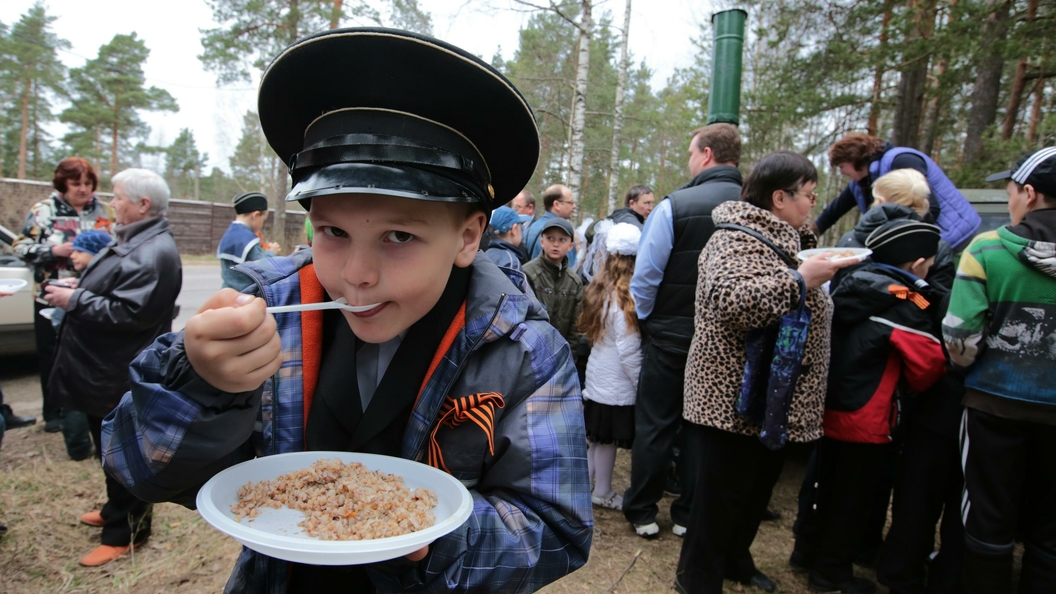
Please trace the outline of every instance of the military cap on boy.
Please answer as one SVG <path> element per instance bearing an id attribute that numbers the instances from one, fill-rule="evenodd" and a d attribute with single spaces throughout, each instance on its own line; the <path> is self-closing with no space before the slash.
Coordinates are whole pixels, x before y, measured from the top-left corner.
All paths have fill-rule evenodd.
<path id="1" fill-rule="evenodd" d="M 574 238 L 574 231 L 570 222 L 563 218 L 559 217 L 553 217 L 546 220 L 541 229 L 540 234 L 545 233 L 548 229 L 555 228 L 559 228 L 565 232 L 569 237 Z"/>
<path id="2" fill-rule="evenodd" d="M 504 234 L 509 232 L 514 226 L 531 220 L 530 216 L 517 214 L 512 208 L 505 206 L 499 206 L 492 212 L 489 225 L 492 231 L 497 234 Z"/>
<path id="3" fill-rule="evenodd" d="M 897 219 L 882 225 L 869 234 L 864 245 L 873 252 L 871 256 L 873 261 L 896 266 L 922 258 L 928 258 L 936 255 L 941 234 L 941 230 L 938 226 L 920 221 L 905 219 Z"/>
<path id="4" fill-rule="evenodd" d="M 1021 158 L 1012 169 L 987 176 L 986 181 L 1000 181 L 1009 178 L 1022 185 L 1032 185 L 1037 192 L 1049 197 L 1056 197 L 1056 147 L 1047 147 L 1038 150 Z"/>
<path id="5" fill-rule="evenodd" d="M 111 242 L 111 236 L 104 232 L 92 230 L 80 233 L 75 238 L 72 244 L 72 249 L 95 255 L 104 248 Z"/>
<path id="6" fill-rule="evenodd" d="M 253 212 L 268 210 L 268 201 L 266 196 L 259 192 L 244 192 L 235 196 L 232 200 L 236 214 L 245 214 Z"/>
<path id="7" fill-rule="evenodd" d="M 289 167 L 293 185 L 287 200 L 303 200 L 331 194 L 366 193 L 443 202 L 480 203 L 486 211 L 513 198 L 529 181 L 539 157 L 539 139 L 534 117 L 525 99 L 504 76 L 480 59 L 450 44 L 419 34 L 385 28 L 352 28 L 328 31 L 298 41 L 282 52 L 263 73 L 258 100 L 260 122 L 270 145 Z"/>

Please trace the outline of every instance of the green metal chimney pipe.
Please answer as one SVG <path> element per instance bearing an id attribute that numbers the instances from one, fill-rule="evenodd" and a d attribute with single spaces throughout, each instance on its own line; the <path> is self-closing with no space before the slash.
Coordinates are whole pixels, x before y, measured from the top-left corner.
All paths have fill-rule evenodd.
<path id="1" fill-rule="evenodd" d="M 718 122 L 739 124 L 740 93 L 742 74 L 742 59 L 745 23 L 748 13 L 740 8 L 713 13 L 712 20 L 714 31 L 714 47 L 711 88 L 709 99 L 707 125 Z"/>

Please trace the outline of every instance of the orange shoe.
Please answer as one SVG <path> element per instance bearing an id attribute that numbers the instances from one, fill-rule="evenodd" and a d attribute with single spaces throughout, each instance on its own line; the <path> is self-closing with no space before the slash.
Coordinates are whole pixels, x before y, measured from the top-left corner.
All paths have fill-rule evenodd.
<path id="1" fill-rule="evenodd" d="M 116 546 L 100 545 L 87 555 L 80 560 L 80 564 L 84 566 L 91 567 L 99 566 L 113 561 L 119 558 L 138 546 L 143 543 L 138 543 L 131 546 Z"/>
<path id="2" fill-rule="evenodd" d="M 102 527 L 105 525 L 105 521 L 101 514 L 101 510 L 94 510 L 83 514 L 80 518 L 80 522 L 93 527 Z"/>

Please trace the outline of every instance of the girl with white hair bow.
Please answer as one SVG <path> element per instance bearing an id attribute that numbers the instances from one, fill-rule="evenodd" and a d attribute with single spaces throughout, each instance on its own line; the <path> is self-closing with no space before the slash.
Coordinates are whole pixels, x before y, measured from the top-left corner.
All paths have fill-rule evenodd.
<path id="1" fill-rule="evenodd" d="M 594 344 L 586 367 L 586 379 L 583 390 L 585 417 L 588 441 L 588 466 L 594 485 L 592 500 L 595 505 L 616 510 L 622 510 L 622 497 L 613 488 L 611 482 L 617 447 L 630 448 L 634 438 L 634 407 L 641 361 L 640 337 L 633 300 L 629 289 L 641 232 L 636 226 L 626 223 L 615 224 L 608 232 L 605 242 L 606 257 L 600 271 L 586 289 L 577 328 Z"/>

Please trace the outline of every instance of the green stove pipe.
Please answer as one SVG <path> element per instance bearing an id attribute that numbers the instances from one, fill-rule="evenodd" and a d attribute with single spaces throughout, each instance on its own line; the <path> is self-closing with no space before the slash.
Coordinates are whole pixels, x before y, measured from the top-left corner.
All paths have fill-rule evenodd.
<path id="1" fill-rule="evenodd" d="M 742 74 L 742 59 L 745 24 L 748 13 L 740 8 L 713 13 L 712 18 L 714 33 L 714 48 L 711 87 L 709 98 L 707 124 L 718 122 L 739 124 L 740 95 Z"/>

